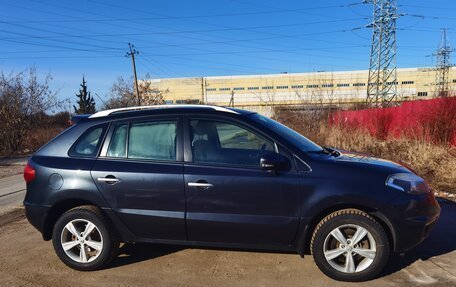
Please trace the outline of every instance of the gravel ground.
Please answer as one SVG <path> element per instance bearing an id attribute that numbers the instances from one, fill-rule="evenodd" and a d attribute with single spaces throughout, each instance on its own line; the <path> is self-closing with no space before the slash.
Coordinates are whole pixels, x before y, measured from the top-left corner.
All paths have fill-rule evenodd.
<path id="1" fill-rule="evenodd" d="M 431 236 L 417 248 L 403 256 L 394 256 L 382 277 L 368 282 L 355 284 L 334 281 L 323 275 L 316 267 L 310 255 L 302 259 L 295 254 L 189 248 L 163 245 L 129 244 L 122 247 L 120 256 L 107 269 L 91 272 L 79 272 L 70 269 L 60 262 L 54 252 L 51 242 L 43 241 L 40 234 L 24 219 L 23 210 L 18 209 L 6 216 L 0 217 L 0 286 L 7 286 L 174 286 L 246 286 L 250 287 L 261 286 L 330 286 L 334 287 L 343 286 L 456 286 L 456 228 L 456 204 L 442 202 L 442 217 Z"/>

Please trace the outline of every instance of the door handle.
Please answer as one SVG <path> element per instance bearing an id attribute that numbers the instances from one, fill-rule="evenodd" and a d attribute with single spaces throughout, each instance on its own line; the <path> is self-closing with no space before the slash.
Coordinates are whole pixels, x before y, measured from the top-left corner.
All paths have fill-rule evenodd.
<path id="1" fill-rule="evenodd" d="M 96 179 L 100 182 L 104 182 L 108 184 L 114 184 L 120 182 L 120 179 L 116 178 L 112 176 L 109 176 L 105 177 L 100 177 Z"/>
<path id="2" fill-rule="evenodd" d="M 190 187 L 194 187 L 205 188 L 207 188 L 205 189 L 213 187 L 213 184 L 200 182 L 188 182 L 188 186 Z"/>

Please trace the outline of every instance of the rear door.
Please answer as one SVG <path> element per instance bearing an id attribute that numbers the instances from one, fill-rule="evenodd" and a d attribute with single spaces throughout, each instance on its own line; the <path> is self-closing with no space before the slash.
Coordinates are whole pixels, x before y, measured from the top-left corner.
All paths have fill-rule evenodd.
<path id="1" fill-rule="evenodd" d="M 269 139 L 239 122 L 213 117 L 191 117 L 185 125 L 188 132 L 185 145 L 186 151 L 186 160 L 184 170 L 187 207 L 187 231 L 189 240 L 239 244 L 272 245 L 287 245 L 292 242 L 297 231 L 300 213 L 299 199 L 300 195 L 299 175 L 293 167 L 290 171 L 275 173 L 261 170 L 259 164 L 262 153 L 269 152 L 279 152 L 277 147 L 273 140 Z"/>
<path id="2" fill-rule="evenodd" d="M 146 238 L 159 239 L 185 240 L 185 198 L 183 178 L 182 131 L 182 120 L 178 117 L 153 117 L 134 121 L 121 121 L 112 124 L 100 156 L 93 167 L 92 176 L 102 194 L 122 221 L 135 235 Z"/>

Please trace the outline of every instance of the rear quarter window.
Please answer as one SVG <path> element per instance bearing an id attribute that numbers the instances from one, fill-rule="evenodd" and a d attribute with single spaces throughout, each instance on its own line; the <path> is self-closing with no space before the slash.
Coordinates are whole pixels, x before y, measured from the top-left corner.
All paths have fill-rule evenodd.
<path id="1" fill-rule="evenodd" d="M 100 148 L 102 141 L 104 135 L 106 131 L 107 123 L 102 125 L 95 126 L 86 130 L 76 141 L 69 150 L 68 155 L 74 157 L 90 157 L 88 158 L 96 157 Z"/>

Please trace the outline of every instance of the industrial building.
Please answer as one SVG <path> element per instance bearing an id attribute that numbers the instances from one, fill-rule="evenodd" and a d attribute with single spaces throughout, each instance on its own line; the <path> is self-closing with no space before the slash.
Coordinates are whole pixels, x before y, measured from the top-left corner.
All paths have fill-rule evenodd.
<path id="1" fill-rule="evenodd" d="M 166 104 L 199 103 L 205 103 L 223 106 L 231 106 L 261 112 L 265 114 L 273 107 L 299 106 L 317 104 L 346 104 L 366 101 L 368 70 L 360 71 L 350 71 L 270 74 L 258 75 L 223 76 L 155 79 L 149 80 L 149 87 L 156 91 L 160 91 Z M 405 68 L 397 70 L 397 101 L 405 100 L 426 99 L 434 97 L 436 92 L 436 68 Z M 456 68 L 452 67 L 449 74 L 449 91 L 456 91 Z"/>

